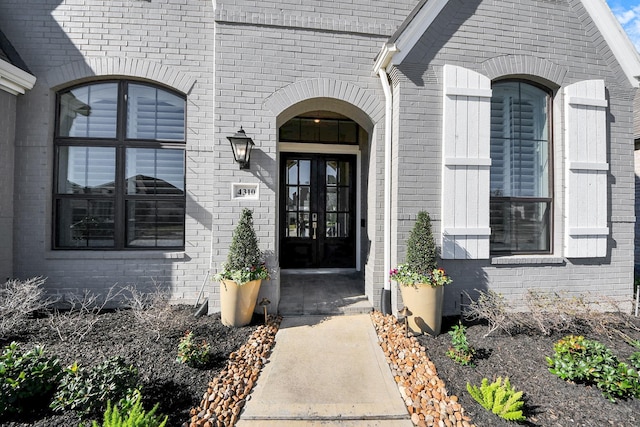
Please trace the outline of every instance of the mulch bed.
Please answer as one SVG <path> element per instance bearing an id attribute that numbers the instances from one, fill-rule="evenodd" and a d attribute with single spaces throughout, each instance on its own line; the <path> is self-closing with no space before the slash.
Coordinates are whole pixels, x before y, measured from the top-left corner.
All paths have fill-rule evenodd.
<path id="1" fill-rule="evenodd" d="M 503 427 L 515 425 L 487 411 L 470 397 L 466 388 L 467 381 L 478 386 L 485 377 L 492 381 L 498 377 L 509 377 L 512 387 L 524 392 L 526 425 L 552 427 L 583 426 L 602 426 L 635 427 L 640 425 L 640 399 L 618 400 L 615 404 L 607 400 L 597 388 L 566 382 L 548 371 L 545 356 L 552 356 L 554 343 L 571 332 L 600 342 L 610 348 L 622 361 L 629 363 L 629 357 L 636 349 L 614 334 L 607 336 L 577 325 L 575 329 L 553 334 L 549 336 L 524 331 L 510 336 L 504 333 L 494 332 L 487 337 L 483 337 L 488 331 L 487 326 L 478 324 L 467 327 L 467 341 L 479 351 L 472 367 L 462 367 L 445 355 L 451 344 L 451 338 L 447 333 L 459 319 L 447 319 L 440 334 L 436 339 L 426 335 L 417 338 L 424 345 L 428 356 L 436 366 L 439 377 L 446 383 L 449 393 L 458 396 L 466 414 L 479 426 Z M 631 338 L 640 339 L 640 335 L 635 330 L 623 329 Z M 640 319 L 632 318 L 634 324 L 640 328 Z"/>
<path id="2" fill-rule="evenodd" d="M 141 324 L 131 310 L 105 312 L 99 315 L 90 332 L 80 341 L 61 341 L 57 331 L 50 327 L 49 319 L 45 317 L 31 320 L 11 337 L 0 342 L 2 348 L 12 340 L 17 341 L 23 349 L 30 349 L 37 344 L 45 346 L 47 353 L 59 357 L 62 366 L 67 366 L 76 361 L 85 366 L 92 367 L 111 357 L 119 355 L 138 369 L 144 406 L 149 409 L 156 403 L 160 403 L 158 413 L 169 415 L 168 426 L 180 426 L 190 419 L 190 410 L 198 406 L 211 380 L 219 374 L 227 365 L 230 354 L 246 343 L 251 335 L 264 321 L 264 317 L 256 316 L 250 325 L 242 328 L 230 328 L 221 324 L 219 315 L 194 317 L 195 308 L 187 306 L 176 306 L 171 308 L 170 321 L 156 326 L 159 330 L 151 330 L 148 324 Z M 187 330 L 192 331 L 198 342 L 203 339 L 209 343 L 213 354 L 209 363 L 204 368 L 193 368 L 176 361 L 178 343 Z M 77 426 L 79 421 L 73 412 L 58 414 L 42 408 L 20 419 L 0 420 L 0 425 L 8 427 L 29 427 Z M 72 336 L 73 330 L 61 330 L 61 336 Z"/>
<path id="3" fill-rule="evenodd" d="M 218 315 L 195 318 L 193 307 L 179 306 L 171 308 L 171 321 L 154 330 L 146 324 L 141 324 L 130 309 L 101 313 L 90 331 L 82 340 L 61 341 L 58 331 L 52 329 L 46 317 L 30 320 L 13 336 L 0 341 L 2 347 L 14 339 L 27 350 L 38 344 L 45 346 L 49 354 L 59 357 L 63 367 L 77 361 L 86 366 L 94 366 L 113 356 L 120 355 L 136 366 L 139 372 L 145 408 L 160 403 L 159 413 L 169 415 L 169 426 L 179 426 L 190 419 L 190 410 L 199 406 L 205 392 L 211 387 L 210 382 L 219 375 L 228 364 L 232 352 L 237 352 L 263 323 L 263 316 L 256 316 L 251 325 L 241 328 L 229 328 L 222 325 Z M 435 366 L 438 378 L 443 381 L 449 396 L 455 396 L 472 423 L 478 426 L 510 426 L 514 425 L 486 411 L 467 394 L 466 382 L 479 385 L 483 377 L 490 379 L 508 376 L 516 389 L 523 390 L 526 404 L 527 425 L 553 427 L 582 426 L 609 426 L 634 427 L 640 425 L 640 399 L 620 400 L 612 404 L 594 387 L 564 382 L 548 371 L 545 356 L 552 356 L 554 342 L 571 332 L 605 343 L 624 362 L 635 349 L 616 336 L 603 335 L 583 328 L 549 336 L 523 332 L 511 336 L 496 332 L 483 338 L 488 330 L 485 325 L 469 325 L 467 331 L 468 341 L 479 351 L 473 367 L 460 367 L 445 355 L 452 342 L 447 332 L 458 319 L 451 319 L 444 324 L 442 334 L 436 338 L 421 335 L 417 340 Z M 193 331 L 196 338 L 209 341 L 213 354 L 212 360 L 206 367 L 198 369 L 176 362 L 178 342 L 187 330 Z M 0 425 L 8 427 L 78 426 L 78 419 L 74 413 L 55 414 L 43 408 L 20 419 L 0 420 Z M 640 339 L 637 330 L 624 330 L 633 339 Z M 61 330 L 61 336 L 71 336 L 73 331 Z M 633 318 L 634 324 L 640 328 L 640 319 Z"/>

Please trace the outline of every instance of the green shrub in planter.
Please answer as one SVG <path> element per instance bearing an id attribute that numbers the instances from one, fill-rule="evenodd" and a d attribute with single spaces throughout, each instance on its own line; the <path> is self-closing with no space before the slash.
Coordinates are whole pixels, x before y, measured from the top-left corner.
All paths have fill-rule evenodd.
<path id="1" fill-rule="evenodd" d="M 56 383 L 62 371 L 57 358 L 47 356 L 43 347 L 37 346 L 33 349 L 25 352 L 20 351 L 18 344 L 13 342 L 3 350 L 0 359 L 0 417 L 12 413 L 20 413 L 27 409 L 33 409 L 33 404 L 44 401 L 48 401 L 55 388 Z"/>
<path id="2" fill-rule="evenodd" d="M 72 410 L 77 412 L 81 415 L 95 414 L 104 411 L 109 401 L 118 401 L 133 393 L 137 384 L 137 369 L 131 365 L 127 365 L 120 356 L 109 359 L 91 369 L 86 369 L 75 363 L 66 369 L 50 406 L 55 411 L 61 412 L 67 410 Z"/>
<path id="3" fill-rule="evenodd" d="M 239 285 L 258 279 L 265 280 L 269 278 L 269 272 L 264 261 L 264 256 L 258 245 L 258 240 L 253 223 L 253 213 L 250 209 L 244 208 L 241 214 L 240 219 L 233 232 L 232 239 L 226 261 L 223 265 L 221 271 L 214 276 L 214 280 L 218 281 L 225 280 L 230 280 L 235 282 Z"/>

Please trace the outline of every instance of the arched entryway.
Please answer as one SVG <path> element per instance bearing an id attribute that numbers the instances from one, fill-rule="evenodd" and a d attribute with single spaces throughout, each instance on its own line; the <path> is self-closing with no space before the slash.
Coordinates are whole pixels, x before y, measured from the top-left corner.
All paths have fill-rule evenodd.
<path id="1" fill-rule="evenodd" d="M 369 311 L 371 307 L 364 291 L 364 280 L 361 270 L 361 260 L 363 256 L 363 234 L 366 203 L 363 199 L 364 176 L 369 148 L 369 132 L 347 115 L 326 109 L 306 110 L 302 107 L 297 114 L 280 123 L 278 131 L 279 165 L 279 257 L 282 276 L 280 309 L 288 314 L 324 314 L 346 312 Z"/>
<path id="2" fill-rule="evenodd" d="M 280 219 L 280 267 L 286 269 L 312 268 L 317 269 L 337 268 L 359 270 L 358 239 L 360 235 L 357 225 L 362 210 L 359 201 L 361 180 L 360 155 L 360 140 L 368 137 L 356 122 L 341 114 L 333 112 L 317 110 L 307 112 L 290 119 L 279 128 L 280 158 L 280 201 L 279 205 Z"/>

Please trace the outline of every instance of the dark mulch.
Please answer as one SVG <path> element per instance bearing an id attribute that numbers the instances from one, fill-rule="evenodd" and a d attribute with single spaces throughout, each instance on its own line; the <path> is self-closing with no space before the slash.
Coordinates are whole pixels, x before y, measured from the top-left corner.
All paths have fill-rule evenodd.
<path id="1" fill-rule="evenodd" d="M 485 338 L 488 328 L 484 325 L 468 325 L 467 334 L 468 342 L 478 350 L 475 367 L 462 367 L 447 357 L 446 352 L 451 344 L 451 338 L 447 333 L 459 319 L 447 319 L 440 336 L 436 338 L 422 336 L 418 339 L 425 345 L 428 355 L 437 367 L 438 375 L 447 385 L 449 393 L 457 395 L 466 412 L 478 427 L 488 426 L 497 427 L 514 425 L 487 411 L 470 397 L 466 389 L 467 381 L 479 386 L 484 377 L 492 381 L 499 376 L 509 378 L 513 387 L 524 392 L 525 407 L 528 420 L 524 425 L 552 427 L 585 426 L 604 426 L 633 427 L 640 426 L 640 399 L 619 400 L 615 404 L 607 400 L 597 388 L 565 382 L 548 371 L 545 356 L 552 356 L 554 343 L 571 332 L 599 341 L 609 347 L 622 361 L 629 363 L 628 356 L 636 350 L 617 336 L 604 336 L 582 327 L 575 330 L 549 336 L 524 331 L 512 336 L 495 332 Z M 633 339 L 640 339 L 638 331 L 623 329 Z M 640 327 L 640 319 L 634 318 L 634 323 Z"/>
<path id="2" fill-rule="evenodd" d="M 13 337 L 26 349 L 38 344 L 45 345 L 49 353 L 60 358 L 62 365 L 68 365 L 76 361 L 86 366 L 93 366 L 112 356 L 120 355 L 138 368 L 146 407 L 160 403 L 160 413 L 169 415 L 169 426 L 180 426 L 188 417 L 188 411 L 198 404 L 209 382 L 225 367 L 229 354 L 244 344 L 262 319 L 258 316 L 250 326 L 242 328 L 228 328 L 222 325 L 218 315 L 195 318 L 193 307 L 172 307 L 171 321 L 161 325 L 159 339 L 154 331 L 140 324 L 129 310 L 102 313 L 91 331 L 81 342 L 62 342 L 46 318 L 33 319 Z M 632 427 L 640 425 L 640 399 L 633 399 L 611 403 L 595 388 L 564 382 L 548 371 L 545 356 L 552 356 L 554 343 L 569 332 L 548 337 L 539 334 L 521 333 L 511 336 L 495 332 L 486 339 L 487 326 L 473 325 L 467 328 L 468 341 L 479 351 L 474 367 L 461 367 L 444 355 L 451 343 L 447 330 L 458 320 L 449 318 L 438 338 L 420 337 L 441 378 L 446 382 L 450 394 L 457 395 L 466 411 L 477 426 L 514 426 L 486 411 L 469 396 L 466 390 L 467 381 L 479 385 L 483 378 L 509 377 L 513 386 L 525 392 L 527 424 L 531 426 L 559 427 L 576 426 L 609 426 Z M 192 330 L 196 337 L 206 339 L 211 345 L 214 355 L 212 362 L 205 369 L 196 369 L 176 362 L 177 345 L 186 330 Z M 0 420 L 0 425 L 10 427 L 78 426 L 78 420 L 74 413 L 54 414 L 46 410 L 37 411 L 19 420 Z M 583 329 L 575 332 L 600 341 L 610 347 L 624 362 L 635 349 L 616 336 L 608 337 Z M 637 331 L 625 330 L 633 339 L 640 339 Z M 0 342 L 0 347 L 9 343 L 7 339 Z M 640 326 L 640 319 L 635 319 L 636 326 Z"/>
<path id="3" fill-rule="evenodd" d="M 172 314 L 170 320 L 159 326 L 160 337 L 147 327 L 139 323 L 131 310 L 114 311 L 102 313 L 90 332 L 79 342 L 63 342 L 50 325 L 49 318 L 43 317 L 30 321 L 11 339 L 18 342 L 23 349 L 29 349 L 37 344 L 45 346 L 48 354 L 57 356 L 65 367 L 76 361 L 87 367 L 94 366 L 111 357 L 119 355 L 138 369 L 144 405 L 149 410 L 155 403 L 159 403 L 159 413 L 169 416 L 168 426 L 179 426 L 189 419 L 189 410 L 199 404 L 208 384 L 226 365 L 229 354 L 242 346 L 260 323 L 260 317 L 255 318 L 251 325 L 241 328 L 228 328 L 221 324 L 219 315 L 195 317 L 193 307 L 177 306 L 171 308 Z M 187 329 L 192 331 L 198 342 L 203 339 L 210 343 L 213 356 L 209 364 L 204 368 L 196 369 L 176 361 L 178 344 Z M 30 426 L 41 427 L 64 426 L 77 426 L 79 422 L 74 413 L 55 414 L 48 410 L 34 408 L 31 414 L 20 419 L 0 420 L 0 426 L 15 427 Z M 0 348 L 8 344 L 9 339 L 0 342 Z M 73 331 L 62 331 L 64 337 Z"/>

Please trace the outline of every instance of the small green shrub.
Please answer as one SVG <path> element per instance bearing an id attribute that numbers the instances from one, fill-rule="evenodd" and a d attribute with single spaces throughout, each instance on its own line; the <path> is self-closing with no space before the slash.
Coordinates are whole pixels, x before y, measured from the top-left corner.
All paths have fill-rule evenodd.
<path id="1" fill-rule="evenodd" d="M 460 321 L 459 324 L 455 325 L 449 333 L 451 337 L 452 345 L 446 353 L 447 356 L 459 364 L 465 366 L 473 366 L 472 362 L 475 354 L 475 349 L 469 345 L 466 335 L 466 329 Z"/>
<path id="2" fill-rule="evenodd" d="M 178 352 L 177 361 L 193 367 L 202 367 L 208 363 L 210 356 L 210 345 L 203 339 L 199 345 L 194 340 L 192 331 L 187 331 L 178 344 Z"/>
<path id="3" fill-rule="evenodd" d="M 121 402 L 113 407 L 110 401 L 107 402 L 107 408 L 104 414 L 102 425 L 93 420 L 92 427 L 165 427 L 167 422 L 168 417 L 156 416 L 158 408 L 158 403 L 153 407 L 151 411 L 146 412 L 142 405 L 140 392 L 136 390 L 133 394 L 134 400 L 124 404 Z"/>
<path id="4" fill-rule="evenodd" d="M 467 389 L 471 396 L 486 409 L 506 420 L 511 421 L 523 421 L 527 418 L 523 415 L 522 408 L 525 405 L 522 399 L 523 391 L 516 391 L 512 388 L 508 378 L 505 379 L 503 384 L 500 376 L 498 379 L 489 385 L 487 377 L 483 379 L 480 387 L 474 386 L 467 382 Z"/>
<path id="5" fill-rule="evenodd" d="M 585 339 L 581 336 L 569 335 L 558 341 L 554 346 L 554 356 L 546 358 L 549 366 L 549 371 L 564 380 L 596 385 L 601 391 L 605 397 L 612 401 L 618 398 L 640 397 L 640 378 L 637 371 L 629 367 L 626 363 L 620 362 L 610 349 L 597 341 Z"/>
<path id="6" fill-rule="evenodd" d="M 55 411 L 73 410 L 82 415 L 94 414 L 104 411 L 108 401 L 117 401 L 131 394 L 137 385 L 137 369 L 132 365 L 127 365 L 120 356 L 109 359 L 91 369 L 86 369 L 75 363 L 65 370 L 50 407 Z"/>
<path id="7" fill-rule="evenodd" d="M 31 409 L 34 402 L 48 401 L 62 370 L 57 358 L 47 356 L 43 347 L 37 346 L 33 349 L 25 352 L 21 352 L 17 343 L 13 342 L 3 350 L 0 359 L 0 417 L 10 413 L 20 413 L 27 409 Z"/>

